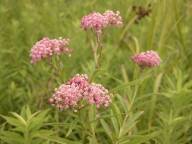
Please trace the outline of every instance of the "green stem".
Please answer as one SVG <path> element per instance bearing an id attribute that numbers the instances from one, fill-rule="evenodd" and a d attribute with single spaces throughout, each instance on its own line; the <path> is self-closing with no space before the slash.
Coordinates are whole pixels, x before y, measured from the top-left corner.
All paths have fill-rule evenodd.
<path id="1" fill-rule="evenodd" d="M 96 74 L 100 67 L 101 63 L 102 53 L 103 49 L 101 41 L 101 33 L 96 33 L 96 46 L 92 48 L 94 57 L 95 67 L 95 68 L 91 76 L 90 81 L 90 83 L 93 79 L 95 74 Z"/>
<path id="2" fill-rule="evenodd" d="M 43 108 L 44 102 L 46 98 L 47 100 L 47 96 L 51 94 L 50 93 L 53 91 L 49 91 L 53 89 L 53 81 L 57 81 L 56 80 L 55 78 L 60 76 L 61 71 L 59 67 L 59 65 L 55 65 L 53 61 L 54 60 L 50 58 L 47 62 L 50 68 L 51 72 L 52 73 L 53 73 L 48 79 L 46 82 L 45 86 L 47 90 L 46 93 L 40 96 L 40 101 L 39 99 L 38 105 L 39 109 Z M 56 59 L 56 63 L 59 63 L 59 61 L 60 60 Z"/>
<path id="3" fill-rule="evenodd" d="M 96 36 L 97 50 L 97 56 L 96 65 L 96 69 L 99 69 L 100 65 L 101 59 L 103 48 L 101 42 L 101 34 L 99 33 L 97 33 Z"/>
<path id="4" fill-rule="evenodd" d="M 24 135 L 24 140 L 25 138 L 24 144 L 31 144 L 31 141 L 30 141 L 28 128 L 26 127 Z"/>

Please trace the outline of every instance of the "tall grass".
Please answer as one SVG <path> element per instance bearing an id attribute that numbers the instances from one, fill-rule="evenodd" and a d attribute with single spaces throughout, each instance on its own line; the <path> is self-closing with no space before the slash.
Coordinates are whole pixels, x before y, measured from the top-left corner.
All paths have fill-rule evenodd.
<path id="1" fill-rule="evenodd" d="M 191 110 L 192 102 L 192 57 L 192 51 L 191 47 L 192 43 L 192 2 L 188 0 L 112 0 L 105 1 L 99 0 L 40 0 L 0 0 L 0 7 L 0 112 L 1 116 L 0 121 L 0 144 L 53 144 L 55 143 L 68 144 L 78 143 L 103 144 L 192 144 L 192 114 Z M 98 111 L 94 106 L 83 109 L 81 111 L 75 112 L 69 110 L 63 111 L 58 111 L 47 104 L 47 100 L 52 94 L 55 88 L 67 80 L 76 73 L 86 73 L 90 76 L 94 71 L 94 63 L 91 48 L 94 42 L 94 37 L 90 34 L 87 35 L 80 27 L 80 20 L 82 16 L 93 11 L 98 11 L 102 12 L 108 9 L 119 10 L 124 20 L 124 26 L 119 29 L 111 29 L 104 32 L 105 38 L 103 39 L 104 55 L 102 61 L 100 70 L 94 75 L 94 81 L 101 83 L 107 87 L 113 94 L 113 102 L 109 108 Z M 59 77 L 55 77 L 52 70 L 47 67 L 46 63 L 42 62 L 36 65 L 30 64 L 29 53 L 30 49 L 35 42 L 45 36 L 56 38 L 61 36 L 71 38 L 71 46 L 74 50 L 70 58 L 62 57 L 63 66 Z M 158 51 L 162 59 L 161 67 L 150 70 L 141 70 L 131 62 L 130 56 L 137 52 L 145 51 L 152 49 Z M 144 18 L 137 24 L 134 23 L 135 14 L 132 10 L 132 5 L 147 6 L 150 2 L 152 11 L 149 17 Z M 53 79 L 52 89 L 47 87 L 47 82 L 49 78 Z M 43 104 L 38 104 L 43 101 Z"/>

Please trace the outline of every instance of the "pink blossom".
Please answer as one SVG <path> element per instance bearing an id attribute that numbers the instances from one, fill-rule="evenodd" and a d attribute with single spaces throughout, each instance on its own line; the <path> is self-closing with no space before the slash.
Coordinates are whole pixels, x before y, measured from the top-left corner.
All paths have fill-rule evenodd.
<path id="1" fill-rule="evenodd" d="M 72 51 L 71 50 L 68 46 L 69 46 L 69 39 L 50 39 L 46 37 L 41 40 L 37 42 L 36 43 L 32 48 L 30 54 L 32 64 L 33 63 L 35 63 L 43 59 L 50 57 L 55 54 L 56 55 L 64 54 L 68 54 Z"/>
<path id="2" fill-rule="evenodd" d="M 106 12 L 103 14 L 106 18 L 108 21 L 108 25 L 115 26 L 121 26 L 123 24 L 122 19 L 121 15 L 120 17 L 120 12 L 118 11 L 114 12 L 110 10 L 106 10 L 108 11 L 104 11 Z"/>
<path id="3" fill-rule="evenodd" d="M 97 12 L 92 12 L 94 13 L 91 13 L 83 17 L 81 21 L 81 26 L 84 30 L 91 29 L 92 29 L 98 33 L 100 33 L 102 30 L 103 29 L 107 26 L 108 22 L 105 16 L 104 17 L 101 13 Z"/>
<path id="4" fill-rule="evenodd" d="M 101 33 L 103 29 L 109 26 L 118 26 L 122 25 L 123 21 L 122 23 L 122 17 L 121 19 L 120 13 L 119 11 L 115 12 L 114 12 L 110 10 L 106 11 L 106 12 L 102 14 L 98 12 L 94 12 L 87 15 L 82 18 L 81 22 L 81 26 L 84 30 L 91 29 L 98 33 Z"/>
<path id="5" fill-rule="evenodd" d="M 137 54 L 133 56 L 132 55 L 132 60 L 136 63 L 143 68 L 146 67 L 152 67 L 159 66 L 161 61 L 160 57 L 159 57 L 158 53 L 152 50 L 144 52 L 143 52 L 139 54 Z"/>
<path id="6" fill-rule="evenodd" d="M 79 101 L 81 100 L 82 96 L 82 95 L 78 88 L 73 85 L 67 85 L 63 84 L 57 89 L 56 89 L 55 93 L 53 95 L 49 100 L 49 103 L 55 106 L 56 107 L 61 110 L 69 108 L 73 108 L 77 106 Z"/>
<path id="7" fill-rule="evenodd" d="M 53 39 L 51 40 L 54 46 L 53 45 L 53 50 L 55 54 L 59 55 L 64 53 L 67 54 L 71 53 L 72 50 L 68 47 L 69 45 L 70 40 L 68 39 Z"/>
<path id="8" fill-rule="evenodd" d="M 90 104 L 95 104 L 98 108 L 102 106 L 107 107 L 108 107 L 111 102 L 111 100 L 108 90 L 104 88 L 101 84 L 97 84 L 93 83 L 89 85 L 88 89 L 85 93 L 85 98 L 88 102 Z"/>
<path id="9" fill-rule="evenodd" d="M 104 88 L 101 84 L 89 83 L 89 80 L 87 75 L 85 74 L 77 74 L 72 78 L 65 84 L 63 84 L 57 89 L 56 90 L 52 97 L 49 99 L 49 103 L 58 108 L 62 110 L 65 109 L 71 108 L 75 108 L 79 106 L 80 105 L 78 105 L 80 101 L 83 101 L 89 104 L 95 104 L 97 107 L 98 108 L 102 106 L 107 107 L 111 102 L 110 94 L 109 94 L 108 90 Z"/>
<path id="10" fill-rule="evenodd" d="M 80 88 L 78 89 L 84 92 L 87 88 L 89 84 L 88 78 L 87 74 L 77 74 L 66 83 L 69 85 L 75 85 L 73 86 Z"/>

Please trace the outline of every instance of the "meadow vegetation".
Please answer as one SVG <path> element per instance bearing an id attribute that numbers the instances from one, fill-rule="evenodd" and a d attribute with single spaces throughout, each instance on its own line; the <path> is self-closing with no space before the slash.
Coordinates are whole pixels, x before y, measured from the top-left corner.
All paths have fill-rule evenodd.
<path id="1" fill-rule="evenodd" d="M 192 34 L 192 0 L 72 0 L 0 0 L 0 144 L 192 144 L 192 138 Z M 99 83 L 109 90 L 111 98 L 111 104 L 107 107 L 102 107 L 98 109 L 95 105 L 89 105 L 79 109 L 68 109 L 60 110 L 49 104 L 48 100 L 53 95 L 54 90 L 78 73 L 81 74 L 87 74 L 95 83 Z M 103 49 L 99 69 L 96 68 L 92 48 L 97 44 L 95 34 L 90 31 L 84 31 L 81 27 L 81 20 L 83 16 L 95 11 L 103 13 L 107 10 L 120 11 L 123 21 L 123 26 L 116 28 L 107 28 L 103 30 L 102 37 L 102 45 Z M 52 63 L 56 68 L 52 67 L 47 60 L 42 60 L 35 64 L 30 63 L 30 51 L 33 45 L 44 37 L 48 37 L 53 39 L 61 37 L 70 39 L 71 56 L 59 55 L 61 56 L 53 56 Z M 152 68 L 142 68 L 133 62 L 131 58 L 134 54 L 149 50 L 153 50 L 157 52 L 161 58 L 161 62 L 159 66 Z M 137 10 L 138 6 L 147 11 L 145 17 L 139 18 Z"/>

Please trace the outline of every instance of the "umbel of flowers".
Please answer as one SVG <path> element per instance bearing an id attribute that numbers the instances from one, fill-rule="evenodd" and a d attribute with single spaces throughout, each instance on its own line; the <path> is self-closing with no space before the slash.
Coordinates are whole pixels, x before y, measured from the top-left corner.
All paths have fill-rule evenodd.
<path id="1" fill-rule="evenodd" d="M 47 37 L 44 38 L 37 42 L 36 43 L 32 48 L 30 54 L 31 59 L 31 63 L 35 63 L 43 59 L 48 58 L 54 55 L 69 54 L 70 54 L 72 50 L 69 47 L 69 41 L 71 40 L 67 39 L 61 39 L 63 38 L 58 39 L 51 39 Z"/>
<path id="2" fill-rule="evenodd" d="M 108 10 L 106 11 L 102 14 L 98 12 L 94 12 L 87 15 L 82 18 L 81 23 L 81 27 L 85 30 L 91 29 L 97 33 L 97 34 L 102 33 L 102 30 L 107 27 L 112 26 L 121 26 L 123 24 L 122 19 L 120 15 L 120 12 L 119 11 L 115 12 L 111 11 L 112 10 Z"/>
<path id="3" fill-rule="evenodd" d="M 55 90 L 55 92 L 51 98 L 49 99 L 49 103 L 61 110 L 71 108 L 78 108 L 79 106 L 80 101 L 84 101 L 88 104 L 95 104 L 97 108 L 100 108 L 101 106 L 106 107 L 108 107 L 111 102 L 111 98 L 109 93 L 107 89 L 105 88 L 100 84 L 90 83 L 87 75 L 85 74 L 77 74 L 65 84 L 62 84 L 59 88 Z"/>
<path id="4" fill-rule="evenodd" d="M 134 54 L 136 55 L 132 56 L 132 60 L 142 68 L 150 67 L 149 68 L 155 67 L 160 65 L 161 60 L 157 52 L 156 52 L 152 50 L 149 51 L 143 52 L 142 52 L 138 54 Z"/>

